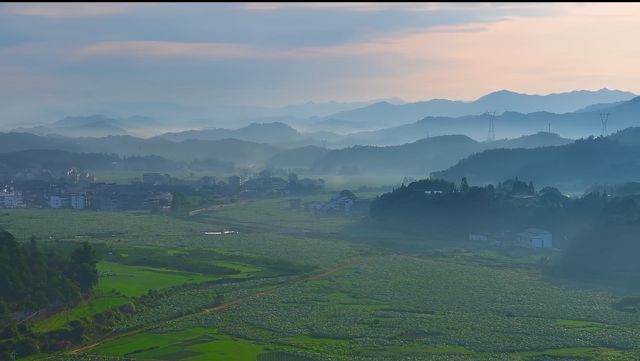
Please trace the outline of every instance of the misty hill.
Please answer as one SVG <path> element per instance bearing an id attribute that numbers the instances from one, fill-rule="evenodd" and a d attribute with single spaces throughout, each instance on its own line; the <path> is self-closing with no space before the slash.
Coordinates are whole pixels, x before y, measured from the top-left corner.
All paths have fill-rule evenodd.
<path id="1" fill-rule="evenodd" d="M 239 166 L 262 165 L 281 149 L 268 145 L 234 139 L 210 140 L 188 140 L 180 142 L 174 142 L 158 138 L 144 139 L 131 136 L 110 136 L 98 138 L 75 138 L 56 136 L 40 136 L 23 133 L 0 133 L 0 152 L 8 152 L 32 149 L 48 149 L 90 153 L 100 153 L 117 154 L 123 156 L 138 156 L 155 155 L 164 157 L 171 160 L 181 160 L 206 159 L 211 158 L 233 162 Z"/>
<path id="2" fill-rule="evenodd" d="M 29 133 L 10 132 L 8 133 L 0 133 L 0 153 L 37 149 L 53 149 L 69 151 L 77 151 L 81 148 L 76 144 L 65 137 L 51 136 L 40 136 Z"/>
<path id="3" fill-rule="evenodd" d="M 0 169 L 2 169 L 14 171 L 27 168 L 47 169 L 54 171 L 65 171 L 73 167 L 88 170 L 135 170 L 162 171 L 174 169 L 183 169 L 186 164 L 182 162 L 168 160 L 164 158 L 156 156 L 152 156 L 132 157 L 122 158 L 114 154 L 84 153 L 75 153 L 58 150 L 27 150 L 15 152 L 5 153 L 0 153 Z"/>
<path id="4" fill-rule="evenodd" d="M 468 137 L 460 135 L 450 135 L 424 139 L 413 143 L 397 146 L 378 147 L 374 146 L 360 146 L 330 151 L 321 159 L 313 163 L 313 171 L 320 173 L 338 173 L 346 175 L 357 174 L 381 174 L 396 173 L 413 175 L 420 174 L 425 174 L 430 170 L 444 168 L 476 150 L 479 143 Z"/>
<path id="5" fill-rule="evenodd" d="M 157 138 L 145 139 L 128 136 L 110 136 L 102 138 L 81 138 L 73 140 L 85 151 L 93 151 L 109 153 L 115 153 L 121 155 L 156 155 L 177 160 L 186 160 L 211 158 L 233 162 L 241 166 L 262 165 L 280 149 L 273 146 L 234 139 L 208 140 L 186 140 L 179 143 Z"/>
<path id="6" fill-rule="evenodd" d="M 14 131 L 27 132 L 38 135 L 46 135 L 53 134 L 71 137 L 102 137 L 112 135 L 126 135 L 133 132 L 156 127 L 160 124 L 149 117 L 133 116 L 126 118 L 113 118 L 102 115 L 91 115 L 89 116 L 83 116 L 67 117 L 50 124 L 27 128 L 19 128 Z"/>
<path id="7" fill-rule="evenodd" d="M 282 107 L 269 110 L 269 113 L 284 115 L 288 115 L 294 117 L 310 118 L 315 117 L 321 117 L 340 112 L 363 107 L 382 101 L 387 101 L 391 103 L 398 104 L 404 103 L 404 100 L 393 98 L 395 99 L 365 101 L 359 102 L 338 102 L 334 101 L 319 103 L 311 101 L 299 104 L 293 104 Z"/>
<path id="8" fill-rule="evenodd" d="M 574 140 L 561 137 L 560 135 L 554 133 L 544 132 L 538 132 L 538 133 L 511 139 L 502 139 L 489 142 L 484 142 L 486 148 L 533 148 L 553 146 L 563 145 L 572 143 Z"/>
<path id="9" fill-rule="evenodd" d="M 26 133 L 0 133 L 0 152 L 10 152 L 33 149 L 51 149 L 75 152 L 117 154 L 121 156 L 138 156 L 157 155 L 171 160 L 216 159 L 232 162 L 239 166 L 261 166 L 266 165 L 285 168 L 310 168 L 314 166 L 316 170 L 326 170 L 330 173 L 340 172 L 343 167 L 359 166 L 359 172 L 376 173 L 387 167 L 407 172 L 417 172 L 422 175 L 428 170 L 442 169 L 471 154 L 485 149 L 499 147 L 533 147 L 565 144 L 571 141 L 552 134 L 542 132 L 537 134 L 509 140 L 505 139 L 492 142 L 478 142 L 465 136 L 452 136 L 428 138 L 414 144 L 391 147 L 356 147 L 339 150 L 328 150 L 323 147 L 313 146 L 286 149 L 264 144 L 235 139 L 205 140 L 192 139 L 180 141 L 172 141 L 156 137 L 145 139 L 129 136 L 120 136 L 71 138 L 59 136 L 39 136 Z M 411 154 L 421 155 L 416 157 Z"/>
<path id="10" fill-rule="evenodd" d="M 598 111 L 603 111 L 610 108 L 620 105 L 626 101 L 616 101 L 618 102 L 607 103 L 603 103 L 593 104 L 578 110 L 575 112 L 580 113 Z"/>
<path id="11" fill-rule="evenodd" d="M 631 127 L 616 132 L 608 137 L 610 139 L 618 142 L 625 145 L 640 146 L 640 127 Z"/>
<path id="12" fill-rule="evenodd" d="M 247 126 L 234 130 L 221 128 L 197 130 L 192 130 L 174 133 L 166 133 L 156 137 L 173 141 L 181 141 L 194 139 L 201 140 L 218 140 L 231 138 L 248 141 L 282 146 L 289 148 L 308 145 L 319 145 L 326 141 L 337 142 L 341 137 L 333 132 L 321 131 L 310 133 L 301 133 L 290 126 L 281 122 L 271 122 L 269 123 L 253 123 Z"/>
<path id="13" fill-rule="evenodd" d="M 395 145 L 415 141 L 429 135 L 433 136 L 449 134 L 463 134 L 476 139 L 487 139 L 489 119 L 486 115 L 475 115 L 456 118 L 444 117 L 427 117 L 419 121 L 409 124 L 372 131 L 354 133 L 345 137 L 333 146 L 345 146 L 357 144 Z M 498 137 L 514 137 L 524 134 L 536 133 L 542 130 L 547 130 L 550 124 L 552 131 L 566 137 L 577 138 L 601 134 L 601 123 L 600 110 L 587 112 L 558 114 L 546 112 L 538 112 L 526 114 L 515 112 L 506 112 L 494 117 L 495 132 Z M 606 109 L 609 114 L 608 123 L 608 131 L 612 132 L 640 124 L 640 96 Z"/>
<path id="14" fill-rule="evenodd" d="M 267 165 L 279 168 L 310 168 L 313 163 L 320 159 L 328 153 L 327 149 L 315 146 L 307 146 L 303 147 L 285 150 L 276 154 L 267 161 Z"/>
<path id="15" fill-rule="evenodd" d="M 103 121 L 98 121 L 90 123 L 86 123 L 75 126 L 62 126 L 56 127 L 40 126 L 29 128 L 18 128 L 13 131 L 27 132 L 37 135 L 58 135 L 70 137 L 102 137 L 110 135 L 125 135 L 129 133 L 127 131 L 110 123 Z"/>
<path id="16" fill-rule="evenodd" d="M 478 142 L 464 135 L 450 135 L 433 137 L 398 146 L 387 146 L 383 147 L 369 146 L 358 146 L 337 150 L 331 150 L 324 156 L 313 163 L 313 171 L 320 173 L 365 174 L 386 174 L 390 172 L 397 172 L 409 175 L 424 175 L 430 171 L 447 168 L 468 155 L 490 148 L 517 148 L 521 147 L 530 148 L 571 143 L 572 140 L 562 138 L 555 134 L 541 132 L 536 134 L 512 139 L 505 139 L 492 142 Z"/>
<path id="17" fill-rule="evenodd" d="M 253 123 L 249 125 L 235 130 L 219 128 L 198 130 L 191 130 L 174 133 L 166 133 L 156 137 L 173 141 L 180 141 L 192 139 L 207 140 L 218 140 L 228 138 L 233 138 L 237 139 L 267 143 L 277 143 L 289 141 L 292 139 L 297 139 L 301 136 L 299 132 L 288 125 L 280 122 L 272 122 L 270 123 Z"/>
<path id="18" fill-rule="evenodd" d="M 633 93 L 615 90 L 604 89 L 590 91 L 584 90 L 544 95 L 529 95 L 503 90 L 488 94 L 471 102 L 438 99 L 395 105 L 385 102 L 376 103 L 365 107 L 337 113 L 326 117 L 327 125 L 340 120 L 345 124 L 351 124 L 352 128 L 377 126 L 375 127 L 404 124 L 428 117 L 459 117 L 482 114 L 488 111 L 505 112 L 529 113 L 538 112 L 562 113 L 573 112 L 593 104 L 604 103 L 609 103 L 629 100 L 636 96 Z"/>
<path id="19" fill-rule="evenodd" d="M 472 183 L 489 183 L 516 176 L 522 179 L 531 179 L 534 183 L 542 185 L 554 185 L 584 189 L 596 183 L 610 184 L 627 182 L 637 180 L 640 176 L 640 146 L 624 144 L 613 137 L 605 138 L 604 137 L 582 139 L 570 144 L 561 146 L 530 149 L 493 149 L 469 156 L 446 170 L 432 173 L 433 177 L 442 178 L 453 181 L 457 181 L 465 175 Z M 637 134 L 638 128 L 623 131 Z"/>

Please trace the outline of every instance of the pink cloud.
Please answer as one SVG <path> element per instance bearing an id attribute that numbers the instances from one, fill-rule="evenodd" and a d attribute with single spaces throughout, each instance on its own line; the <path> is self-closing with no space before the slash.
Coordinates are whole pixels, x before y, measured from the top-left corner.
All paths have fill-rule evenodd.
<path id="1" fill-rule="evenodd" d="M 260 52 L 253 47 L 236 44 L 224 43 L 194 43 L 162 41 L 112 41 L 92 44 L 77 51 L 76 55 L 83 57 L 104 56 L 165 57 L 189 57 L 212 58 L 247 58 L 259 56 Z"/>

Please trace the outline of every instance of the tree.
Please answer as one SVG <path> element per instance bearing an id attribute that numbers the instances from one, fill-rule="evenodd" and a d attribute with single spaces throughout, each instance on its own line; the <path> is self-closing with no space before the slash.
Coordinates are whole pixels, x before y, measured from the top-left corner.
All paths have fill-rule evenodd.
<path id="1" fill-rule="evenodd" d="M 532 182 L 531 180 L 528 185 L 528 194 L 532 195 L 535 194 L 535 190 Z"/>
<path id="2" fill-rule="evenodd" d="M 260 178 L 270 178 L 271 176 L 271 172 L 268 170 L 264 170 L 260 172 L 259 175 Z"/>
<path id="3" fill-rule="evenodd" d="M 297 175 L 298 174 L 292 173 L 291 172 L 288 176 L 288 181 L 290 185 L 293 185 L 298 183 L 299 179 Z"/>
<path id="4" fill-rule="evenodd" d="M 77 283 L 82 292 L 89 292 L 98 281 L 98 274 L 96 266 L 97 260 L 95 249 L 87 242 L 84 242 L 81 246 L 75 249 L 72 254 L 68 273 L 70 278 Z"/>
<path id="5" fill-rule="evenodd" d="M 175 213 L 187 212 L 191 204 L 187 195 L 181 192 L 177 192 L 172 194 L 171 209 L 171 211 Z"/>
<path id="6" fill-rule="evenodd" d="M 566 197 L 562 195 L 562 194 L 557 188 L 551 187 L 545 187 L 540 190 L 541 198 L 542 203 L 546 206 L 557 207 L 562 205 L 566 201 Z"/>
<path id="7" fill-rule="evenodd" d="M 469 187 L 466 176 L 465 178 L 464 176 L 461 181 L 460 190 L 462 193 L 466 193 L 469 191 Z"/>
<path id="8" fill-rule="evenodd" d="M 355 200 L 357 199 L 357 197 L 352 191 L 348 190 L 343 190 L 338 194 L 342 197 L 346 197 L 350 199 Z"/>

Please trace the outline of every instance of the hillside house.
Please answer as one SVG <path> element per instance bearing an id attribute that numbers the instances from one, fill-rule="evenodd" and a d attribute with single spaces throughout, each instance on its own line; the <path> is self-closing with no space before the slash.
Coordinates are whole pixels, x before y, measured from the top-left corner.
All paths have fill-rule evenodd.
<path id="1" fill-rule="evenodd" d="M 469 236 L 469 240 L 472 241 L 488 241 L 489 239 L 488 235 L 481 233 L 470 233 Z"/>
<path id="2" fill-rule="evenodd" d="M 330 201 L 325 204 L 322 211 L 329 213 L 333 212 L 337 212 L 350 213 L 352 205 L 353 205 L 354 201 L 352 198 L 338 194 L 330 199 Z"/>
<path id="3" fill-rule="evenodd" d="M 545 230 L 534 228 L 529 228 L 524 231 L 517 234 L 516 240 L 515 244 L 519 246 L 528 248 L 537 249 L 548 249 L 552 248 L 552 244 L 553 238 L 551 232 Z"/>

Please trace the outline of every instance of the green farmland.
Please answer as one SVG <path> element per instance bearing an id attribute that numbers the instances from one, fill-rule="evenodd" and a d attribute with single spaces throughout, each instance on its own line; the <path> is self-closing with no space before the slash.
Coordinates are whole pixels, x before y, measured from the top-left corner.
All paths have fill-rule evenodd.
<path id="1" fill-rule="evenodd" d="M 398 233 L 374 228 L 361 217 L 319 216 L 288 209 L 286 198 L 244 201 L 184 219 L 137 213 L 108 213 L 32 210 L 11 211 L 0 214 L 0 224 L 25 241 L 31 234 L 52 246 L 88 240 L 96 245 L 101 259 L 99 284 L 93 298 L 71 309 L 34 322 L 34 330 L 45 331 L 67 327 L 67 322 L 127 304 L 154 290 L 161 292 L 130 315 L 118 321 L 111 331 L 54 355 L 41 354 L 34 358 L 58 360 L 210 360 L 214 361 L 403 360 L 640 360 L 640 314 L 620 311 L 611 306 L 622 297 L 635 295 L 633 290 L 606 291 L 545 278 L 536 265 L 542 254 L 532 252 L 508 253 L 471 245 L 464 241 L 429 240 L 415 234 L 401 239 Z M 203 232 L 233 229 L 237 234 L 207 235 Z M 202 272 L 188 270 L 197 265 Z"/>

